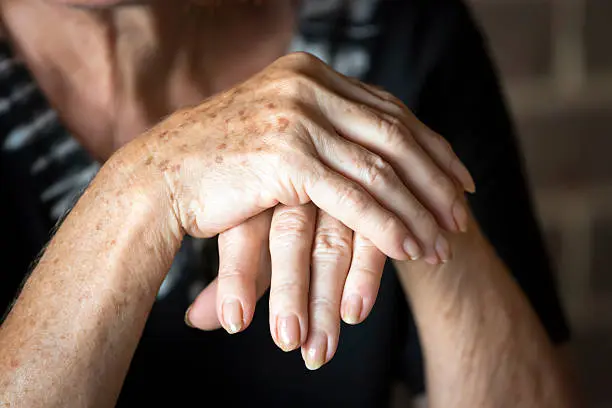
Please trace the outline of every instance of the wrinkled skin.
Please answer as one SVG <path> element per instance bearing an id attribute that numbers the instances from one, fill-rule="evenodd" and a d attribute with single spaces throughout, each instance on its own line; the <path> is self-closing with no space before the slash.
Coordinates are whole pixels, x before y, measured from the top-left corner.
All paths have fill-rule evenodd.
<path id="1" fill-rule="evenodd" d="M 187 234 L 197 237 L 209 237 L 220 233 L 237 234 L 231 227 L 242 224 L 238 230 L 255 242 L 264 242 L 271 216 L 270 249 L 272 270 L 270 305 L 271 333 L 276 343 L 286 351 L 304 345 L 306 359 L 309 355 L 320 363 L 329 360 L 336 348 L 339 331 L 340 299 L 353 304 L 344 304 L 346 320 L 355 324 L 366 317 L 375 299 L 385 255 L 402 260 L 422 258 L 433 264 L 450 259 L 450 249 L 438 225 L 452 231 L 465 230 L 467 211 L 457 184 L 472 190 L 474 182 L 444 140 L 421 123 L 392 96 L 339 75 L 317 59 L 307 54 L 294 54 L 282 58 L 251 79 L 193 108 L 179 111 L 136 141 L 148 152 L 141 160 L 147 172 L 161 175 L 177 219 Z M 221 265 L 217 290 L 217 312 L 222 325 L 231 333 L 245 329 L 252 317 L 256 297 L 257 265 L 228 268 Z M 189 313 L 189 321 L 197 327 L 206 327 L 205 318 L 197 314 L 207 301 L 199 299 Z M 289 246 L 314 239 L 312 277 L 308 273 L 310 248 L 287 250 Z M 221 255 L 232 258 L 226 237 L 221 236 Z M 255 258 L 248 257 L 240 246 L 243 259 L 261 259 L 261 248 L 251 248 Z M 291 240 L 296 231 L 312 239 Z M 317 217 L 318 232 L 308 220 Z M 351 242 L 358 253 L 350 257 Z M 322 210 L 317 216 L 313 204 Z M 263 211 L 274 207 L 274 214 Z"/>

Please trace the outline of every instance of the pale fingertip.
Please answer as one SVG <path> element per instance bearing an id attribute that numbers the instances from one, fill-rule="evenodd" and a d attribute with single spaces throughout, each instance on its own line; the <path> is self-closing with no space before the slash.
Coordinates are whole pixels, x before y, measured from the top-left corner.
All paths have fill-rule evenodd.
<path id="1" fill-rule="evenodd" d="M 225 301 L 223 305 L 223 314 L 224 326 L 226 330 L 229 334 L 233 334 L 237 333 L 242 330 L 244 325 L 243 320 L 243 310 L 241 304 L 238 300 L 234 299 L 230 299 Z"/>
<path id="2" fill-rule="evenodd" d="M 348 324 L 353 325 L 357 324 L 361 322 L 361 316 L 363 308 L 363 300 L 361 296 L 356 294 L 352 294 L 343 302 L 343 306 L 342 317 L 344 322 Z"/>
<path id="3" fill-rule="evenodd" d="M 308 344 L 306 348 L 305 353 L 303 353 L 303 357 L 307 368 L 312 371 L 316 370 L 320 368 L 326 363 L 327 347 L 328 341 L 327 336 L 323 333 L 319 332 L 315 332 L 309 339 Z"/>
<path id="4" fill-rule="evenodd" d="M 416 241 L 411 237 L 406 237 L 403 243 L 403 248 L 405 252 L 411 260 L 416 260 L 420 258 L 422 254 L 422 251 L 420 247 Z"/>
<path id="5" fill-rule="evenodd" d="M 291 316 L 278 318 L 277 323 L 277 329 L 279 345 L 283 351 L 288 352 L 296 349 L 300 344 L 300 325 L 297 316 L 293 315 Z"/>

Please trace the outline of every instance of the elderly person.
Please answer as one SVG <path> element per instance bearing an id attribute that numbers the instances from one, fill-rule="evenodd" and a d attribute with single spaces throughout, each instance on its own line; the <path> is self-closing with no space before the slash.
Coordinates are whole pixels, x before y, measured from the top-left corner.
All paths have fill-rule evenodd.
<path id="1" fill-rule="evenodd" d="M 434 130 L 444 135 L 475 178 L 479 192 L 468 201 L 485 234 L 524 290 L 555 343 L 568 338 L 543 247 L 533 218 L 512 132 L 488 59 L 467 12 L 458 1 L 263 2 L 258 5 L 230 1 L 213 6 L 180 1 L 133 5 L 103 1 L 75 1 L 68 5 L 38 0 L 5 0 L 1 3 L 6 35 L 62 121 L 89 154 L 105 164 L 57 232 L 2 327 L 2 381 L 12 401 L 26 405 L 94 405 L 114 402 L 135 352 L 118 404 L 156 404 L 198 401 L 197 390 L 208 389 L 230 404 L 385 406 L 392 380 L 399 373 L 417 394 L 423 389 L 419 350 L 403 291 L 389 261 L 380 281 L 385 254 L 418 270 L 460 270 L 459 264 L 482 267 L 483 252 L 494 258 L 487 245 L 459 246 L 455 241 L 478 236 L 460 192 L 475 189 L 470 174 Z M 70 189 L 78 189 L 96 170 L 66 134 L 6 49 L 6 136 L 3 149 L 3 179 L 11 198 L 2 204 L 15 215 L 6 229 L 12 238 L 4 249 L 18 273 L 40 247 L 29 232 L 44 231 L 71 201 Z M 183 237 L 211 237 L 219 234 L 219 277 L 196 298 L 208 258 L 198 260 L 197 244 Z M 546 352 L 542 371 L 534 370 L 532 380 L 550 375 L 552 388 L 557 385 L 551 348 L 532 317 L 522 319 Z M 302 357 L 311 369 L 330 361 L 340 338 L 340 349 L 332 362 L 316 375 L 305 376 L 297 355 L 280 355 L 269 340 L 269 332 L 282 350 L 302 349 Z M 189 325 L 210 330 L 220 323 L 230 333 L 245 331 L 232 339 L 219 332 L 201 333 L 178 323 L 186 308 Z M 522 341 L 511 346 L 520 371 L 528 351 Z M 302 49 L 315 53 L 349 78 L 304 53 L 277 59 L 289 51 Z M 397 98 L 349 77 L 358 77 L 388 89 L 414 111 L 425 126 Z M 415 316 L 422 339 L 427 340 L 423 316 L 437 328 L 432 312 Z M 509 289 L 521 315 L 531 313 L 520 295 Z M 255 300 L 270 285 L 269 309 L 260 301 L 254 319 Z M 365 323 L 340 333 L 340 316 L 348 323 L 362 322 L 373 311 Z M 515 320 L 506 327 L 486 326 L 491 333 L 507 335 Z M 489 274 L 503 276 L 501 263 L 493 263 Z M 490 294 L 507 292 L 507 279 Z M 513 373 L 503 383 L 515 387 Z M 500 305 L 489 312 L 505 314 Z"/>

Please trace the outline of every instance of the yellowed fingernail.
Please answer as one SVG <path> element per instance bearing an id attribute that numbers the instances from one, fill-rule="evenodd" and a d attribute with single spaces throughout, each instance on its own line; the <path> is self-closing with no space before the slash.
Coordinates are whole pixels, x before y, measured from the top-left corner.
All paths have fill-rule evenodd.
<path id="1" fill-rule="evenodd" d="M 225 322 L 228 333 L 233 334 L 238 332 L 242 329 L 243 325 L 243 314 L 242 307 L 239 301 L 235 299 L 231 299 L 224 302 L 223 307 L 223 318 Z"/>
<path id="2" fill-rule="evenodd" d="M 361 314 L 363 306 L 363 301 L 360 295 L 353 294 L 349 296 L 343 304 L 343 319 L 346 323 L 351 325 L 358 324 L 361 320 Z"/>
<path id="3" fill-rule="evenodd" d="M 319 332 L 315 332 L 309 339 L 304 358 L 306 367 L 310 370 L 317 370 L 326 363 L 327 345 L 327 336 L 323 333 Z"/>
<path id="4" fill-rule="evenodd" d="M 281 349 L 285 351 L 291 351 L 297 348 L 300 344 L 300 327 L 298 318 L 294 315 L 286 317 L 279 317 L 278 322 L 277 330 L 279 338 Z"/>

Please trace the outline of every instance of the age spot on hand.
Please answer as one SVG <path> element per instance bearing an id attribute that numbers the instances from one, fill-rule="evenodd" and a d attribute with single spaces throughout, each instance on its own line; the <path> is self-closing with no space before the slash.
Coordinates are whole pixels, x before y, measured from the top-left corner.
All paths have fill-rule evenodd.
<path id="1" fill-rule="evenodd" d="M 222 163 L 223 163 L 223 157 L 221 156 L 216 156 L 215 161 L 215 162 L 219 164 Z"/>
<path id="2" fill-rule="evenodd" d="M 280 132 L 284 132 L 288 127 L 290 123 L 290 122 L 287 118 L 283 118 L 283 117 L 278 119 L 279 130 Z"/>
<path id="3" fill-rule="evenodd" d="M 169 164 L 169 160 L 163 160 L 158 166 L 160 171 L 166 171 L 168 168 Z"/>

